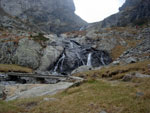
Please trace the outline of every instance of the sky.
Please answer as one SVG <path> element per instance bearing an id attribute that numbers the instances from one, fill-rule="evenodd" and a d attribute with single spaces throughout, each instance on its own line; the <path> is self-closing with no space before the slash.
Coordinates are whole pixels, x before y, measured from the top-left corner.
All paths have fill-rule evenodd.
<path id="1" fill-rule="evenodd" d="M 74 0 L 75 5 L 76 9 L 75 13 L 81 17 L 81 18 L 90 23 L 93 22 L 95 22 L 100 21 L 109 16 L 113 14 L 118 12 L 120 10 L 118 10 L 121 5 L 122 7 L 122 4 L 126 1 L 124 0 Z"/>

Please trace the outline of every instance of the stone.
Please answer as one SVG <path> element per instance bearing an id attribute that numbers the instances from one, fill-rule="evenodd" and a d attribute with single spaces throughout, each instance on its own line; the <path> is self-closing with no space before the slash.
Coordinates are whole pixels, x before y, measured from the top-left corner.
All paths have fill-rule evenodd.
<path id="1" fill-rule="evenodd" d="M 119 65 L 120 63 L 120 61 L 113 61 L 112 64 L 115 65 Z"/>
<path id="2" fill-rule="evenodd" d="M 58 79 L 44 79 L 45 83 L 48 84 L 55 84 L 61 81 Z"/>
<path id="3" fill-rule="evenodd" d="M 137 59 L 132 57 L 130 57 L 126 59 L 125 62 L 129 64 L 132 63 L 136 63 L 137 61 Z"/>
<path id="4" fill-rule="evenodd" d="M 3 97 L 4 86 L 0 85 L 0 99 L 4 98 Z"/>
<path id="5" fill-rule="evenodd" d="M 76 73 L 88 71 L 88 70 L 92 70 L 92 67 L 90 66 L 84 65 L 82 66 L 81 66 L 72 71 L 71 74 L 75 74 Z"/>
<path id="6" fill-rule="evenodd" d="M 107 113 L 107 112 L 103 110 L 101 111 L 99 112 L 101 113 Z"/>
<path id="7" fill-rule="evenodd" d="M 30 40 L 26 38 L 25 39 L 21 39 L 19 42 L 18 47 L 13 57 L 13 62 L 16 64 L 23 66 L 29 67 L 35 69 L 37 69 L 39 67 L 40 63 L 40 52 L 42 48 L 40 44 L 32 40 Z"/>
<path id="8" fill-rule="evenodd" d="M 145 95 L 144 94 L 143 92 L 137 92 L 136 95 L 137 97 L 141 97 Z"/>
<path id="9" fill-rule="evenodd" d="M 147 75 L 139 73 L 129 73 L 131 74 L 127 74 L 121 79 L 124 81 L 129 81 L 133 79 L 134 78 L 150 78 L 150 75 Z"/>
<path id="10" fill-rule="evenodd" d="M 46 98 L 46 97 L 42 100 L 45 101 L 58 101 L 58 99 L 54 98 Z"/>
<path id="11" fill-rule="evenodd" d="M 45 49 L 43 54 L 44 54 L 42 58 L 41 59 L 41 63 L 39 69 L 39 70 L 44 71 L 48 70 L 48 68 L 52 65 L 54 64 L 52 63 L 55 63 L 62 53 L 64 49 L 62 48 L 64 47 L 58 46 L 55 47 L 51 46 L 47 46 Z"/>

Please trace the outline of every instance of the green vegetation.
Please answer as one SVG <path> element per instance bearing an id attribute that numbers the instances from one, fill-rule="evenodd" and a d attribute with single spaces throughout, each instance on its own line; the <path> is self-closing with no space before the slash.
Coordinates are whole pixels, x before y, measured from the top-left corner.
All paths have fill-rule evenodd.
<path id="1" fill-rule="evenodd" d="M 31 34 L 30 38 L 32 38 L 34 40 L 39 42 L 44 41 L 44 42 L 50 40 L 46 38 L 45 38 L 43 33 L 40 33 L 36 36 L 32 36 Z"/>
<path id="2" fill-rule="evenodd" d="M 32 73 L 33 70 L 29 68 L 16 65 L 11 64 L 13 65 L 9 64 L 0 64 L 0 72 L 19 72 L 28 73 Z"/>

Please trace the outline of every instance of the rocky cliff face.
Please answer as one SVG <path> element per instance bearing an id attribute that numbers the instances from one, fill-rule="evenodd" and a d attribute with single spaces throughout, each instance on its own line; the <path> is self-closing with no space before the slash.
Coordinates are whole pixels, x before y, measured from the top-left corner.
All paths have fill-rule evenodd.
<path id="1" fill-rule="evenodd" d="M 94 26 L 95 26 L 100 29 L 101 28 L 110 27 L 119 26 L 123 26 L 132 25 L 132 26 L 144 24 L 148 22 L 150 18 L 150 4 L 149 0 L 126 0 L 126 1 L 122 7 L 120 7 L 119 12 L 119 13 L 114 14 L 100 22 L 93 25 Z"/>
<path id="2" fill-rule="evenodd" d="M 49 32 L 60 33 L 78 29 L 87 23 L 81 19 L 81 18 L 74 14 L 75 8 L 73 1 L 74 0 L 10 0 L 0 0 L 0 7 L 7 13 L 12 16 L 18 17 L 19 18 L 23 21 L 27 23 L 29 23 L 37 27 L 42 31 L 49 33 Z"/>

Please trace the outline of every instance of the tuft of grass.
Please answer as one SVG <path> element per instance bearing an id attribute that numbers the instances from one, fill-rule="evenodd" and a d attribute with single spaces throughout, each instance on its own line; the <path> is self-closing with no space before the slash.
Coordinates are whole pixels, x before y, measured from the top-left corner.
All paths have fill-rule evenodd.
<path id="1" fill-rule="evenodd" d="M 111 56 L 113 60 L 117 59 L 126 49 L 124 46 L 118 45 L 114 47 L 111 52 Z"/>
<path id="2" fill-rule="evenodd" d="M 32 73 L 33 71 L 33 70 L 29 68 L 16 65 L 10 64 L 0 64 L 0 72 L 19 72 L 28 73 Z"/>
<path id="3" fill-rule="evenodd" d="M 36 36 L 32 36 L 31 34 L 30 38 L 31 38 L 35 41 L 42 42 L 40 41 L 45 41 L 43 42 L 50 40 L 43 36 L 45 35 L 42 33 L 40 33 Z"/>

